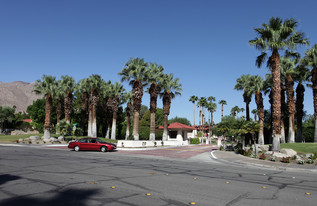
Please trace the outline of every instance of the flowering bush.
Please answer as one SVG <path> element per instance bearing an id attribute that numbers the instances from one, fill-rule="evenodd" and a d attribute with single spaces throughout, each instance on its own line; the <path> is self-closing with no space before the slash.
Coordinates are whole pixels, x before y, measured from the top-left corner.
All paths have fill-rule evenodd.
<path id="1" fill-rule="evenodd" d="M 290 157 L 283 157 L 281 161 L 281 162 L 286 163 L 290 163 Z"/>
<path id="2" fill-rule="evenodd" d="M 265 153 L 261 153 L 263 154 L 260 154 L 259 159 L 264 160 L 266 159 L 266 157 Z"/>

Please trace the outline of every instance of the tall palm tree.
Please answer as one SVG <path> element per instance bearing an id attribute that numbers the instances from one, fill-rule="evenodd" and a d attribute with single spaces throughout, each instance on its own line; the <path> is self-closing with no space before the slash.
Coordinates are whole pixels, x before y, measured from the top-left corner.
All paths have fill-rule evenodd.
<path id="1" fill-rule="evenodd" d="M 262 78 L 260 76 L 256 75 L 257 76 L 252 76 L 252 79 L 251 90 L 255 95 L 255 100 L 257 107 L 257 111 L 256 109 L 254 113 L 255 115 L 255 122 L 256 120 L 256 113 L 258 113 L 259 121 L 258 142 L 258 144 L 263 145 L 264 143 L 264 110 L 263 101 L 262 92 L 264 89 L 264 82 Z"/>
<path id="2" fill-rule="evenodd" d="M 141 106 L 142 102 L 143 92 L 143 88 L 146 84 L 147 82 L 145 73 L 147 69 L 147 64 L 144 60 L 142 57 L 142 59 L 138 58 L 131 58 L 125 65 L 121 72 L 118 74 L 122 76 L 121 81 L 129 81 L 129 84 L 132 85 L 132 90 L 133 106 L 134 110 L 133 129 L 133 134 L 134 140 L 139 140 L 139 119 Z"/>
<path id="3" fill-rule="evenodd" d="M 311 68 L 311 78 L 313 93 L 314 111 L 315 127 L 314 138 L 314 142 L 317 142 L 317 44 L 315 44 L 312 48 L 307 50 L 305 53 L 303 64 Z"/>
<path id="4" fill-rule="evenodd" d="M 200 107 L 201 124 L 201 126 L 203 126 L 205 122 L 205 106 L 207 105 L 207 101 L 206 97 L 200 97 L 198 103 L 197 103 Z"/>
<path id="5" fill-rule="evenodd" d="M 51 117 L 52 107 L 52 101 L 56 91 L 57 85 L 56 77 L 51 76 L 43 75 L 42 80 L 37 80 L 33 90 L 36 94 L 43 94 L 46 100 L 45 107 L 45 115 L 44 134 L 44 138 L 50 138 Z"/>
<path id="6" fill-rule="evenodd" d="M 193 96 L 190 97 L 189 101 L 193 103 L 194 107 L 194 118 L 193 125 L 195 125 L 195 102 L 198 101 L 198 97 L 193 95 Z"/>
<path id="7" fill-rule="evenodd" d="M 90 90 L 89 98 L 88 103 L 89 101 L 88 112 L 88 136 L 93 137 L 97 137 L 97 125 L 96 112 L 99 99 L 99 93 L 102 82 L 100 75 L 92 74 L 94 75 L 89 76 L 88 81 L 89 90 Z"/>
<path id="8" fill-rule="evenodd" d="M 221 115 L 221 119 L 223 119 L 223 106 L 228 104 L 227 103 L 225 100 L 221 100 L 217 103 L 221 105 L 221 113 L 222 111 Z"/>
<path id="9" fill-rule="evenodd" d="M 126 132 L 125 140 L 129 140 L 128 139 L 130 135 L 130 121 L 131 113 L 133 108 L 132 107 L 132 93 L 131 91 L 126 93 L 124 99 L 125 97 L 125 102 L 127 102 L 126 112 L 127 120 L 126 119 L 127 123 Z"/>
<path id="10" fill-rule="evenodd" d="M 113 86 L 111 83 L 111 81 L 106 82 L 105 80 L 101 80 L 101 82 L 99 92 L 99 101 L 101 104 L 101 108 L 104 113 L 106 124 L 107 125 L 106 134 L 105 138 L 109 139 L 110 137 L 111 124 L 113 119 L 113 97 L 111 91 L 112 93 Z"/>
<path id="11" fill-rule="evenodd" d="M 67 124 L 70 124 L 70 116 L 72 111 L 73 93 L 76 84 L 74 78 L 67 75 L 61 77 L 61 88 L 64 93 L 64 106 L 65 120 Z"/>
<path id="12" fill-rule="evenodd" d="M 82 79 L 76 84 L 75 89 L 81 97 L 81 122 L 80 124 L 83 135 L 85 132 L 85 125 L 87 122 L 88 107 L 88 103 L 89 95 L 88 97 L 90 90 L 89 83 L 89 79 L 87 78 L 83 78 L 85 79 Z"/>
<path id="13" fill-rule="evenodd" d="M 150 85 L 150 87 L 147 91 L 150 95 L 150 135 L 149 140 L 155 140 L 155 116 L 157 105 L 157 98 L 160 91 L 161 85 L 162 79 L 163 81 L 163 74 L 164 68 L 160 65 L 155 64 L 157 63 L 151 63 L 148 65 L 148 69 L 146 73 L 145 72 L 146 78 L 147 80 Z"/>
<path id="14" fill-rule="evenodd" d="M 215 112 L 217 105 L 217 104 L 213 102 L 216 101 L 215 97 L 211 96 L 209 98 L 208 96 L 208 101 L 209 101 L 206 106 L 208 110 L 210 113 L 210 117 L 209 132 L 209 136 L 207 137 L 211 137 L 212 135 L 212 129 L 214 124 L 213 123 L 213 113 Z"/>
<path id="15" fill-rule="evenodd" d="M 269 58 L 269 65 L 272 70 L 273 84 L 273 89 L 272 87 L 273 95 L 273 134 L 272 151 L 280 151 L 281 123 L 281 89 L 280 85 L 281 81 L 280 76 L 280 58 L 279 51 L 281 50 L 288 49 L 292 50 L 296 48 L 297 45 L 308 44 L 308 40 L 304 38 L 304 34 L 295 30 L 298 24 L 296 20 L 290 19 L 283 20 L 277 17 L 275 19 L 274 17 L 269 20 L 269 24 L 262 24 L 262 28 L 254 28 L 259 37 L 253 40 L 249 41 L 250 45 L 255 47 L 263 53 L 256 58 L 256 65 L 260 68 L 262 64 L 266 61 L 267 57 L 267 51 L 273 52 Z"/>
<path id="16" fill-rule="evenodd" d="M 173 74 L 165 74 L 163 79 L 162 86 L 162 90 L 160 94 L 161 99 L 162 97 L 163 103 L 164 123 L 164 127 L 163 136 L 162 140 L 164 141 L 168 140 L 168 116 L 170 112 L 171 103 L 171 99 L 175 98 L 176 95 L 181 95 L 182 90 L 182 86 L 179 82 L 179 78 L 174 78 Z"/>
<path id="17" fill-rule="evenodd" d="M 110 96 L 112 100 L 112 109 L 113 117 L 112 122 L 111 139 L 116 139 L 116 124 L 117 118 L 118 106 L 122 97 L 123 97 L 123 93 L 125 90 L 122 84 L 118 82 L 115 82 L 115 84 L 111 86 Z"/>
<path id="18" fill-rule="evenodd" d="M 239 91 L 243 90 L 243 99 L 246 104 L 246 120 L 248 121 L 250 120 L 250 116 L 249 105 L 251 101 L 252 95 L 252 93 L 250 89 L 250 86 L 252 82 L 251 77 L 250 75 L 242 75 L 241 77 L 236 80 L 236 84 L 234 88 L 235 89 Z"/>

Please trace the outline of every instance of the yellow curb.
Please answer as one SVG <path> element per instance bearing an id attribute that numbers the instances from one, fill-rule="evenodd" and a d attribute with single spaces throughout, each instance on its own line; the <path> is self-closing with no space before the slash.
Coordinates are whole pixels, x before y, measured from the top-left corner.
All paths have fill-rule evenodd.
<path id="1" fill-rule="evenodd" d="M 113 189 L 117 187 L 113 186 L 111 188 Z"/>
<path id="2" fill-rule="evenodd" d="M 146 194 L 147 196 L 151 196 L 151 194 L 149 193 Z"/>
<path id="3" fill-rule="evenodd" d="M 231 183 L 227 181 L 226 184 L 227 184 Z"/>
<path id="4" fill-rule="evenodd" d="M 191 205 L 196 205 L 196 203 L 194 202 L 190 202 Z"/>
<path id="5" fill-rule="evenodd" d="M 90 182 L 90 184 L 95 184 L 95 182 Z"/>
<path id="6" fill-rule="evenodd" d="M 264 186 L 261 188 L 265 189 L 268 187 Z"/>
<path id="7" fill-rule="evenodd" d="M 311 193 L 304 193 L 307 195 L 311 195 Z"/>

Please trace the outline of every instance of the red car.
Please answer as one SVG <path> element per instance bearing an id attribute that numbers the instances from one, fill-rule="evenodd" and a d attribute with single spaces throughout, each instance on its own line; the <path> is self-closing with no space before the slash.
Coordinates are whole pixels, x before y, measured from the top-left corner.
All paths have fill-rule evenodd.
<path id="1" fill-rule="evenodd" d="M 111 151 L 117 148 L 116 145 L 116 144 L 104 142 L 103 140 L 96 138 L 83 138 L 69 143 L 68 148 L 73 149 L 76 151 L 85 150 L 94 150 L 104 152 Z"/>

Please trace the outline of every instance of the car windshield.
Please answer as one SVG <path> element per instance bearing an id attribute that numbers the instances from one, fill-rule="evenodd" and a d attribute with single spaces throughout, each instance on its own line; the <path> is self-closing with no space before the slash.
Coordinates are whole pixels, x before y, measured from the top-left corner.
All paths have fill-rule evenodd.
<path id="1" fill-rule="evenodd" d="M 96 140 L 100 143 L 105 143 L 103 140 L 99 139 Z"/>

